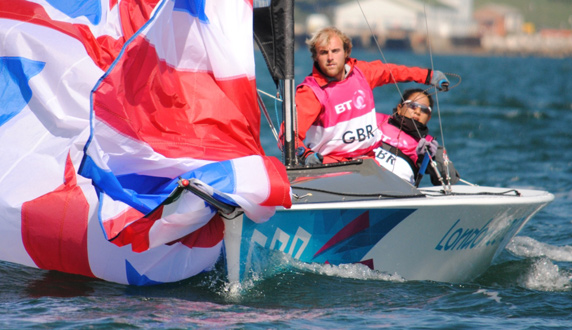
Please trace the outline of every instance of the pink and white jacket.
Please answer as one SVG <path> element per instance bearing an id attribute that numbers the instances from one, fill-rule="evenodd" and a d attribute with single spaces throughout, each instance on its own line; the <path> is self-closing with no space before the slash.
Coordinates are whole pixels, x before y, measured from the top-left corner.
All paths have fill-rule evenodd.
<path id="1" fill-rule="evenodd" d="M 386 114 L 377 113 L 377 123 L 381 133 L 381 140 L 378 148 L 374 150 L 376 161 L 382 166 L 386 168 L 405 180 L 413 184 L 418 171 L 418 157 L 416 150 L 418 143 L 417 139 L 403 131 L 399 128 L 389 123 L 390 116 Z M 426 134 L 425 139 L 429 142 L 435 139 L 431 136 Z M 397 148 L 395 150 L 388 150 L 387 145 Z M 385 149 L 383 144 L 386 145 Z"/>
<path id="2" fill-rule="evenodd" d="M 381 136 L 377 126 L 375 107 L 372 91 L 362 72 L 356 66 L 344 80 L 333 82 L 321 88 L 312 75 L 307 77 L 300 86 L 309 86 L 322 105 L 323 109 L 306 133 L 306 144 L 308 148 L 325 155 L 349 157 L 356 157 L 366 154 L 375 148 L 379 142 Z"/>

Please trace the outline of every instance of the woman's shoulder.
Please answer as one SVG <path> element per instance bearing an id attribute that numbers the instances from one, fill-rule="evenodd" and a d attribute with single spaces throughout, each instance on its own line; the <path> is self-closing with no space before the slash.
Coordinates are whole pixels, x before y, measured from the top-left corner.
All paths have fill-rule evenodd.
<path id="1" fill-rule="evenodd" d="M 382 113 L 376 112 L 376 120 L 378 124 L 382 124 L 381 123 L 388 120 L 390 116 L 391 115 L 389 115 Z"/>

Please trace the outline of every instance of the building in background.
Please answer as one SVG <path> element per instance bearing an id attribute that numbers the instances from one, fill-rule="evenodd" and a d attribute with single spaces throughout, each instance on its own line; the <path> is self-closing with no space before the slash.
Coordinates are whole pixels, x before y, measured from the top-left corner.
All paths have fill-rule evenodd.
<path id="1" fill-rule="evenodd" d="M 496 4 L 489 4 L 474 12 L 474 16 L 477 23 L 483 50 L 488 53 L 501 54 L 534 55 L 546 56 L 567 57 L 572 55 L 572 30 L 566 29 L 543 29 L 537 31 L 533 24 L 525 21 L 524 16 L 518 9 L 509 6 Z"/>
<path id="2" fill-rule="evenodd" d="M 442 0 L 436 1 L 429 5 L 422 1 L 410 0 L 366 0 L 358 2 L 348 2 L 338 6 L 332 10 L 332 23 L 352 37 L 357 46 L 371 47 L 376 40 L 383 47 L 421 50 L 425 48 L 427 36 L 440 47 L 450 47 L 451 42 L 473 39 L 477 36 L 477 26 L 472 17 L 473 0 Z"/>
<path id="3" fill-rule="evenodd" d="M 509 34 L 518 34 L 523 32 L 524 22 L 523 14 L 515 8 L 506 5 L 494 4 L 489 4 L 474 12 L 474 17 L 478 25 L 478 30 L 481 35 L 488 35 L 505 36 Z"/>
<path id="4" fill-rule="evenodd" d="M 358 2 L 349 0 L 340 4 L 332 4 L 315 9 L 320 13 L 312 13 L 305 17 L 305 21 L 296 23 L 297 46 L 303 46 L 304 42 L 313 33 L 326 25 L 334 25 L 349 35 L 352 39 L 355 47 L 377 48 L 377 44 L 383 48 L 411 50 L 418 52 L 427 52 L 429 44 L 434 53 L 485 53 L 552 56 L 572 56 L 572 30 L 553 29 L 537 31 L 533 23 L 526 22 L 523 14 L 518 8 L 497 4 L 488 4 L 474 11 L 474 0 L 436 0 L 429 2 L 422 0 L 362 0 Z M 568 20 L 572 26 L 572 14 Z"/>

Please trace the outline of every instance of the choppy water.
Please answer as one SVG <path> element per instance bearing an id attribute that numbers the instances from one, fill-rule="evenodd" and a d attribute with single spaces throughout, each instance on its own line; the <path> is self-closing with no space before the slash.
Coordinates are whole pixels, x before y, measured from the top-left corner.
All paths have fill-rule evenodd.
<path id="1" fill-rule="evenodd" d="M 237 291 L 228 287 L 215 271 L 179 283 L 143 288 L 130 287 L 53 272 L 48 272 L 0 262 L 0 329 L 40 328 L 122 328 L 174 329 L 179 328 L 270 328 L 337 329 L 341 328 L 494 329 L 572 329 L 572 174 L 572 61 L 568 59 L 517 58 L 450 56 L 434 56 L 435 69 L 460 74 L 463 82 L 449 93 L 439 95 L 439 107 L 445 143 L 450 156 L 464 179 L 480 185 L 545 189 L 555 194 L 556 199 L 529 222 L 484 275 L 469 283 L 453 284 L 417 281 L 403 281 L 399 276 L 379 274 L 361 266 L 332 267 L 291 262 L 288 266 L 266 270 Z M 400 97 L 393 85 L 376 90 L 378 111 L 389 112 Z M 385 55 L 390 62 L 427 67 L 431 65 L 428 56 L 389 52 Z M 309 70 L 308 54 L 303 51 L 297 53 L 297 83 Z M 263 122 L 263 144 L 270 149 L 276 146 L 272 136 Z M 433 134 L 441 139 L 438 116 L 434 115 L 430 125 Z M 354 51 L 354 55 L 363 59 L 379 59 L 379 54 Z M 269 84 L 267 78 L 259 77 L 259 85 Z"/>

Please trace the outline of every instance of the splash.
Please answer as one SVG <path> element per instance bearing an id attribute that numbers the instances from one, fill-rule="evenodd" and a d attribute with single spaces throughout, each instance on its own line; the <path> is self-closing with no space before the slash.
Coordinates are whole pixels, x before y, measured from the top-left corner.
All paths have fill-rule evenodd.
<path id="1" fill-rule="evenodd" d="M 240 283 L 236 282 L 227 283 L 223 289 L 223 294 L 227 300 L 231 300 L 236 299 L 240 300 L 242 296 L 246 294 L 251 295 L 258 290 L 257 284 L 271 278 L 278 276 L 278 274 L 304 272 L 327 276 L 363 280 L 377 280 L 393 282 L 405 282 L 406 280 L 398 274 L 389 274 L 373 270 L 362 264 L 346 264 L 336 265 L 316 263 L 306 263 L 293 258 L 287 254 L 281 253 L 269 253 L 261 254 L 255 249 L 252 257 L 258 261 L 251 263 L 257 267 L 251 267 L 247 274 Z"/>
<path id="2" fill-rule="evenodd" d="M 519 277 L 517 281 L 519 285 L 532 290 L 547 291 L 551 292 L 554 291 L 572 291 L 572 274 L 563 270 L 559 269 L 558 265 L 554 264 L 546 257 L 542 257 L 534 262 L 528 272 Z"/>
<path id="3" fill-rule="evenodd" d="M 251 272 L 248 277 L 239 282 L 236 281 L 226 282 L 218 293 L 228 302 L 237 303 L 241 303 L 243 300 L 245 295 L 257 295 L 258 290 L 256 288 L 256 284 L 262 281 L 266 278 L 264 275 L 255 272 Z M 264 294 L 261 291 L 260 294 Z"/>
<path id="4" fill-rule="evenodd" d="M 318 274 L 329 276 L 366 280 L 380 280 L 394 282 L 405 282 L 406 280 L 396 273 L 394 274 L 383 273 L 378 271 L 373 270 L 366 266 L 361 264 L 346 264 L 336 265 L 312 263 L 310 264 L 301 262 L 296 260 L 292 260 L 291 263 L 295 268 L 306 271 Z"/>
<path id="5" fill-rule="evenodd" d="M 562 262 L 572 262 L 572 246 L 555 246 L 537 241 L 529 237 L 523 236 L 518 236 L 513 238 L 506 248 L 510 252 L 516 256 L 528 258 L 537 258 L 533 262 L 529 270 L 518 278 L 517 281 L 521 286 L 534 290 L 547 291 L 568 291 L 572 290 L 572 274 L 562 269 L 551 261 Z"/>
<path id="6" fill-rule="evenodd" d="M 518 236 L 513 238 L 506 248 L 510 252 L 517 256 L 530 258 L 531 257 L 546 257 L 553 261 L 572 262 L 572 246 L 555 246 L 540 242 L 525 236 Z"/>

